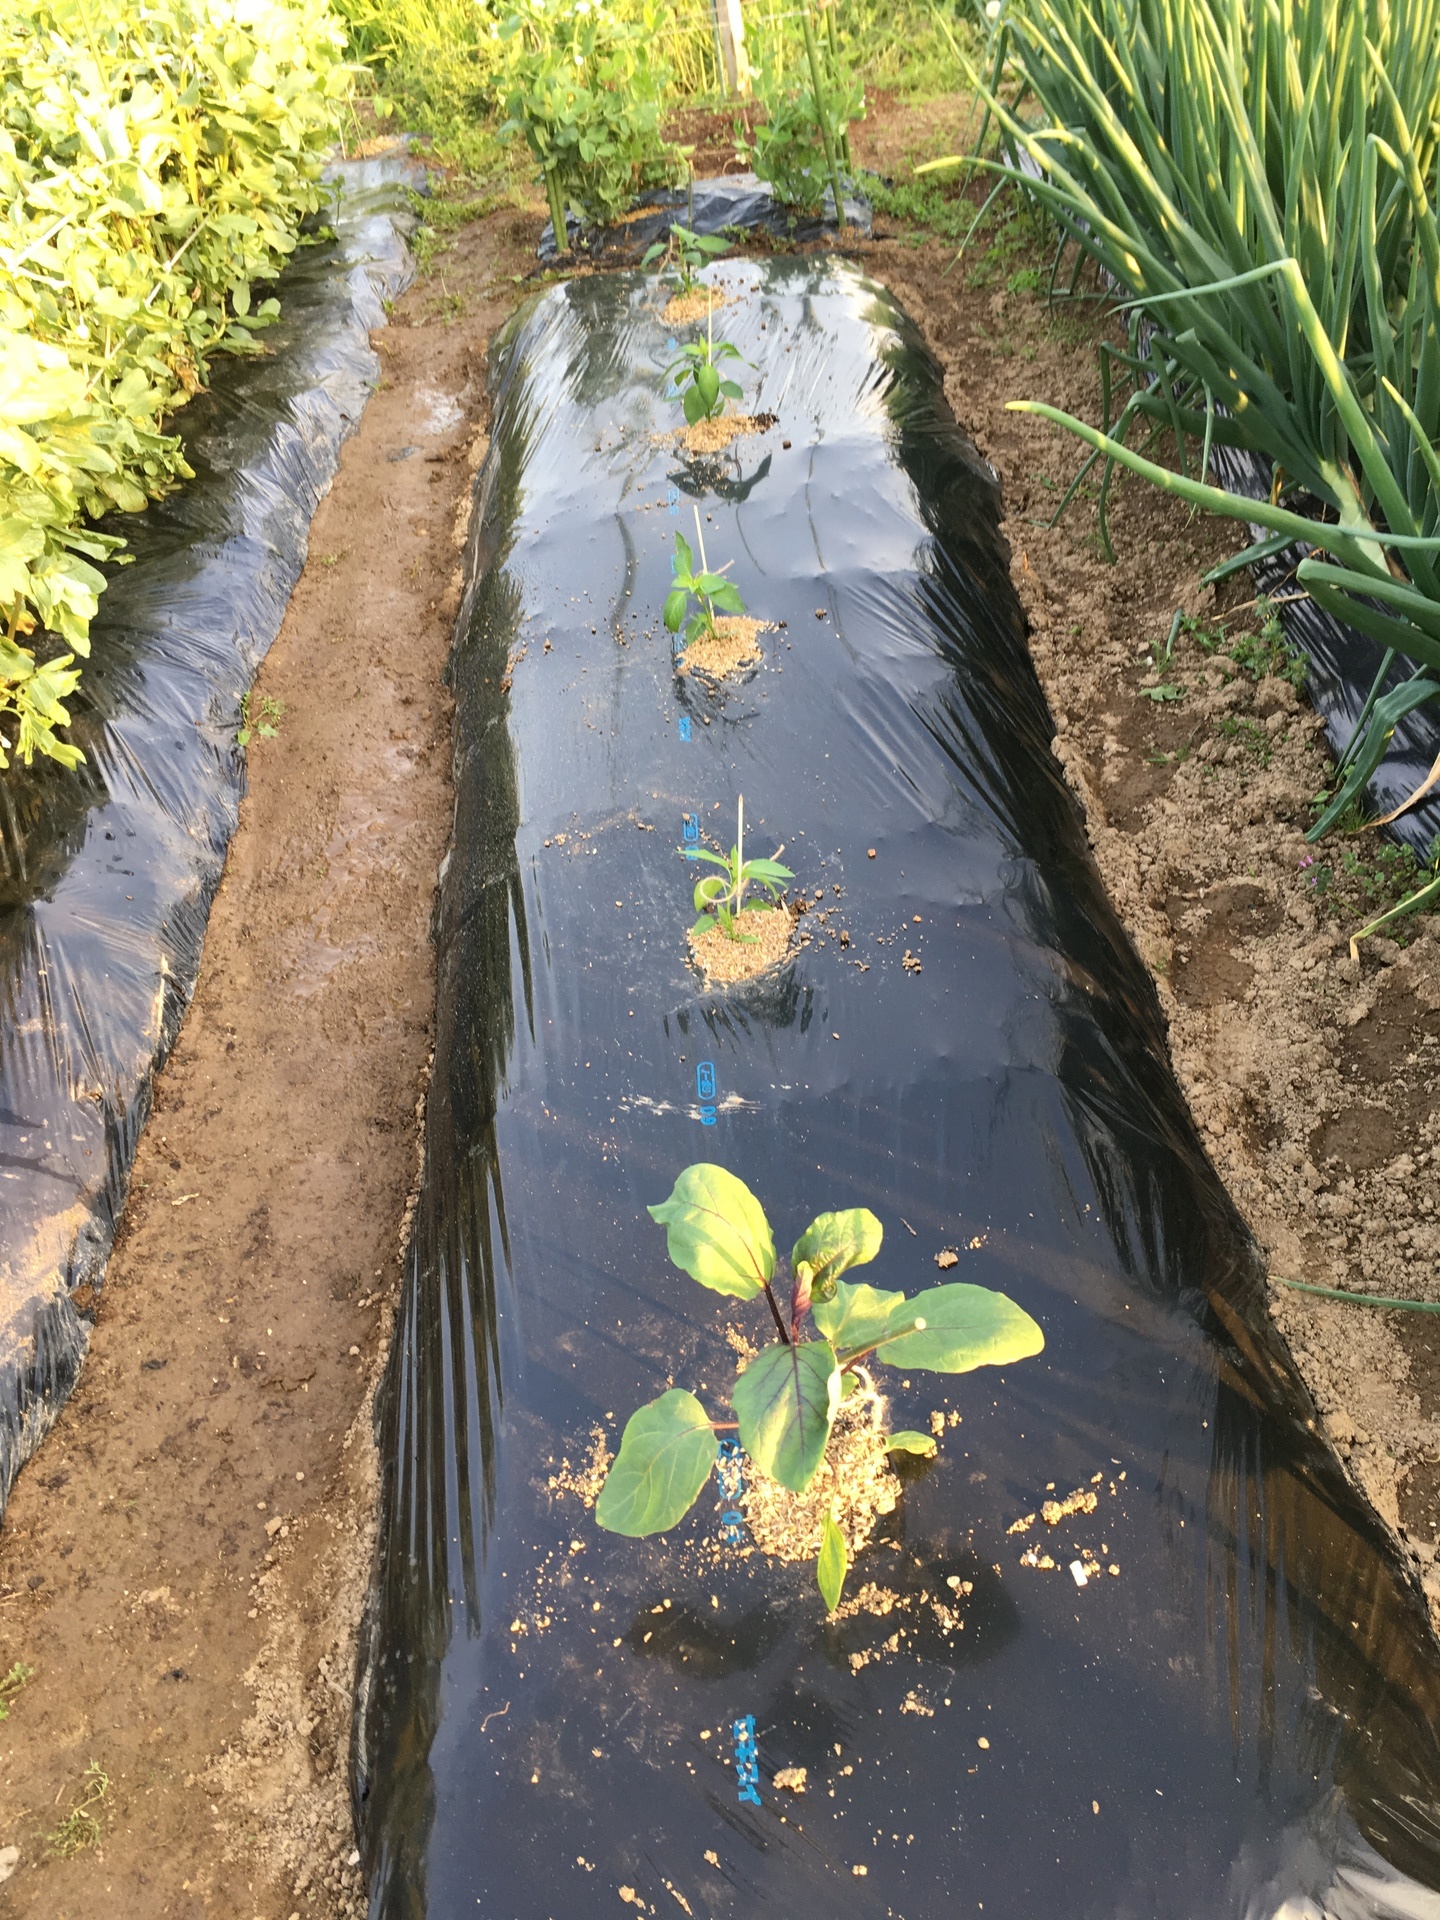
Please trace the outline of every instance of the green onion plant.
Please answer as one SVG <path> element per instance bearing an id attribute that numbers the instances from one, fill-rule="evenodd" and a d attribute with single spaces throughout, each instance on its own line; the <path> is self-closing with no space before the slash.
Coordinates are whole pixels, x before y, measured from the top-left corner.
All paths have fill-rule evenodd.
<path id="1" fill-rule="evenodd" d="M 1298 582 L 1324 609 L 1381 643 L 1385 660 L 1349 746 L 1334 799 L 1311 831 L 1318 838 L 1346 811 L 1377 764 L 1399 717 L 1440 694 L 1440 246 L 1435 179 L 1440 127 L 1440 0 L 1043 0 L 1011 0 L 993 38 L 987 72 L 970 71 L 1009 156 L 980 162 L 1040 200 L 1066 236 L 1119 287 L 1129 319 L 1128 348 L 1103 354 L 1105 417 L 1099 429 L 1040 402 L 1014 403 L 1075 432 L 1106 465 L 1101 507 L 1114 463 L 1136 471 L 1189 503 L 1261 526 L 1268 537 L 1232 564 L 1305 542 Z M 1270 497 L 1259 501 L 1211 483 L 1209 454 L 1217 442 L 1258 454 L 1271 469 Z M 1182 469 L 1174 473 L 1127 442 L 1136 422 L 1175 433 Z M 1109 399 L 1117 362 L 1132 388 L 1116 415 Z M 1186 458 L 1186 442 L 1201 446 L 1198 475 Z M 1411 675 L 1385 692 L 1398 661 Z"/>

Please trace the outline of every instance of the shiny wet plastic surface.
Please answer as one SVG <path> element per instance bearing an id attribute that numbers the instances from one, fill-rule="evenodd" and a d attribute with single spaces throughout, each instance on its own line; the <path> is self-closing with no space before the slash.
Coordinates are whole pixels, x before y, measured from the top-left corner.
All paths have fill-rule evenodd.
<path id="1" fill-rule="evenodd" d="M 455 651 L 457 827 L 438 902 L 439 1011 L 424 1185 L 384 1402 L 382 1550 L 363 1655 L 355 1782 L 374 1915 L 559 1920 L 586 1912 L 997 1917 L 1440 1915 L 1440 1667 L 1423 1606 L 1325 1445 L 1265 1312 L 1258 1260 L 1201 1150 L 1166 1061 L 1159 1008 L 1090 865 L 1008 581 L 993 480 L 947 414 L 936 367 L 891 298 L 840 261 L 722 263 L 749 406 L 779 423 L 700 464 L 675 449 L 656 285 L 638 276 L 577 281 L 542 295 L 509 338 Z M 716 1299 L 672 1268 L 646 1210 L 695 1159 L 719 1160 L 755 1188 L 784 1247 L 820 1208 L 868 1205 L 886 1228 L 872 1283 L 915 1290 L 943 1276 L 1002 1287 L 1044 1325 L 1046 1352 L 1002 1373 L 884 1376 L 896 1427 L 957 1414 L 848 1580 L 857 1611 L 827 1623 L 810 1568 L 724 1544 L 717 1487 L 671 1535 L 638 1543 L 604 1534 L 565 1483 L 637 1404 L 679 1383 L 724 1418 L 728 1322 L 764 1340 L 763 1311 Z M 727 847 L 742 791 L 752 851 L 783 853 L 810 901 L 809 940 L 782 972 L 722 996 L 703 992 L 683 961 L 691 876 L 678 852 L 687 813 Z M 698 503 L 711 565 L 728 561 L 753 616 L 772 622 L 758 671 L 718 693 L 676 676 L 659 616 L 677 527 L 693 541 Z M 763 1805 L 738 1801 L 732 1725 L 753 1714 Z M 1095 1509 L 1009 1529 L 1078 1489 Z M 803 1796 L 772 1786 L 789 1767 L 807 1769 Z"/>

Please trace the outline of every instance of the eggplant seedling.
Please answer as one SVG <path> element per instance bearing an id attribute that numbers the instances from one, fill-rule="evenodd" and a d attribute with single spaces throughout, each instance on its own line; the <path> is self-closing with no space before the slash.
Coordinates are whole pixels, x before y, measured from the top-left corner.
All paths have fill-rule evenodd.
<path id="1" fill-rule="evenodd" d="M 675 552 L 672 563 L 673 581 L 663 607 L 664 624 L 672 634 L 678 634 L 683 626 L 686 645 L 703 636 L 715 636 L 715 612 L 743 616 L 746 610 L 738 588 L 724 577 L 724 568 L 714 573 L 708 569 L 698 508 L 695 517 L 701 565 L 698 574 L 694 569 L 694 552 L 677 529 L 675 537 Z M 689 610 L 692 597 L 700 603 L 693 612 Z"/>
<path id="2" fill-rule="evenodd" d="M 883 1225 L 865 1208 L 818 1215 L 791 1248 L 788 1289 L 778 1282 L 773 1231 L 759 1202 L 744 1183 L 719 1165 L 699 1163 L 682 1171 L 667 1201 L 646 1210 L 666 1230 L 669 1259 L 702 1286 L 741 1302 L 765 1299 L 777 1337 L 738 1373 L 729 1397 L 737 1420 L 716 1423 L 690 1391 L 674 1387 L 631 1415 L 595 1507 L 596 1522 L 606 1530 L 637 1538 L 667 1531 L 690 1511 L 716 1464 L 719 1431 L 733 1431 L 759 1471 L 798 1495 L 808 1489 L 823 1461 L 838 1408 L 860 1381 L 863 1362 L 960 1375 L 983 1365 L 1006 1365 L 1041 1352 L 1045 1342 L 1040 1325 L 1004 1294 L 964 1282 L 930 1287 L 913 1296 L 841 1280 L 846 1270 L 872 1261 L 882 1247 Z M 824 1521 L 816 1578 L 828 1610 L 837 1607 L 847 1568 L 846 1544 L 832 1516 Z M 889 1434 L 889 1451 L 930 1451 L 929 1435 Z"/>
<path id="3" fill-rule="evenodd" d="M 642 267 L 648 267 L 658 260 L 662 262 L 661 271 L 672 270 L 677 275 L 682 296 L 695 291 L 697 274 L 706 262 L 727 251 L 730 242 L 719 236 L 698 234 L 679 224 L 673 224 L 666 240 L 654 243 L 645 253 L 641 262 Z"/>
<path id="4" fill-rule="evenodd" d="M 736 347 L 728 341 L 713 340 L 713 297 L 707 317 L 706 339 L 684 346 L 665 371 L 673 380 L 680 396 L 687 425 L 694 426 L 700 421 L 719 417 L 726 398 L 740 399 L 743 391 L 735 381 L 722 377 L 719 370 L 722 363 L 732 358 L 746 364 Z"/>
<path id="5" fill-rule="evenodd" d="M 772 911 L 784 884 L 795 876 L 775 858 L 743 860 L 743 799 L 740 795 L 737 806 L 737 840 L 727 857 L 697 846 L 680 848 L 687 859 L 707 862 L 721 869 L 719 873 L 705 876 L 695 884 L 692 904 L 700 917 L 690 931 L 694 937 L 719 929 L 731 940 L 753 942 L 754 936 L 740 933 L 738 923 L 748 887 L 756 884 L 769 892 L 771 899 L 752 902 L 749 911 Z"/>

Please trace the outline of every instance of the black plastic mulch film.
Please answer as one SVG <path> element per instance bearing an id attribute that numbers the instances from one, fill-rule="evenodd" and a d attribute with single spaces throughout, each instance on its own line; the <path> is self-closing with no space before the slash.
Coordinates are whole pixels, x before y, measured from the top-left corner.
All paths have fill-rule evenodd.
<path id="1" fill-rule="evenodd" d="M 835 233 L 833 189 L 826 187 L 820 208 L 803 214 L 781 205 L 755 173 L 745 172 L 693 181 L 687 190 L 664 190 L 646 194 L 628 220 L 610 227 L 584 228 L 573 213 L 566 214 L 567 237 L 573 249 L 608 265 L 637 263 L 653 243 L 666 241 L 677 218 L 692 231 L 713 236 L 729 230 L 766 233 L 788 244 L 806 244 Z M 870 202 L 857 186 L 843 196 L 847 225 L 856 233 L 869 234 L 872 214 Z M 553 221 L 545 223 L 538 246 L 538 257 L 549 263 L 558 257 Z"/>
<path id="2" fill-rule="evenodd" d="M 1059 768 L 998 529 L 997 487 L 945 407 L 940 372 L 893 298 L 838 259 L 720 263 L 725 332 L 747 359 L 746 402 L 779 424 L 704 462 L 676 450 L 656 283 L 638 275 L 580 278 L 539 296 L 502 343 L 491 449 L 480 478 L 455 652 L 457 817 L 438 905 L 439 1011 L 423 1188 L 382 1409 L 382 1547 L 362 1651 L 355 1787 L 374 1917 L 566 1920 L 593 1913 L 804 1916 L 1290 1920 L 1440 1914 L 1440 1677 L 1424 1605 L 1328 1448 L 1266 1312 L 1260 1263 L 1200 1146 L 1168 1066 L 1158 1002 L 1105 897 Z M 784 1247 L 821 1208 L 870 1206 L 886 1229 L 872 1283 L 913 1290 L 937 1281 L 936 1251 L 959 1249 L 950 1277 L 1001 1286 L 1044 1325 L 1041 1357 L 956 1380 L 885 1373 L 897 1427 L 960 1413 L 848 1577 L 896 1600 L 827 1625 L 812 1569 L 723 1544 L 718 1487 L 672 1535 L 637 1543 L 600 1532 L 583 1504 L 547 1483 L 671 1381 L 701 1392 L 717 1418 L 735 1362 L 721 1328 L 764 1320 L 685 1279 L 644 1211 L 697 1159 L 720 1161 L 754 1187 Z M 753 851 L 784 845 L 799 886 L 836 910 L 783 971 L 726 994 L 703 991 L 682 958 L 693 870 L 678 855 L 686 813 L 727 846 L 742 791 Z M 716 694 L 676 672 L 659 616 L 676 528 L 692 540 L 698 502 L 711 565 L 729 562 L 753 615 L 771 622 L 759 671 Z M 753 1715 L 763 1806 L 739 1802 L 732 1733 Z M 1010 1535 L 1047 1498 L 1094 1484 L 1096 1511 Z M 1077 1585 L 1066 1563 L 1101 1548 L 1108 1571 Z M 774 1791 L 778 1768 L 805 1767 L 805 1794 Z"/>
<path id="3" fill-rule="evenodd" d="M 1307 655 L 1307 694 L 1325 721 L 1329 744 L 1337 757 L 1347 749 L 1385 655 L 1380 643 L 1339 621 L 1296 586 L 1295 573 L 1307 550 L 1297 544 L 1250 568 L 1258 591 L 1273 596 L 1286 637 Z M 1419 788 L 1440 755 L 1440 722 L 1435 705 L 1419 707 L 1400 719 L 1387 744 L 1385 755 L 1366 785 L 1377 816 L 1403 805 Z M 1268 500 L 1272 484 L 1269 463 L 1247 451 L 1222 445 L 1211 451 L 1212 480 L 1243 497 Z M 1433 792 L 1384 830 L 1426 858 L 1440 831 L 1440 796 Z M 1410 677 L 1411 663 L 1401 660 L 1393 664 L 1383 685 L 1388 692 Z M 1268 529 L 1252 524 L 1251 535 L 1257 541 L 1270 537 Z"/>
<path id="4" fill-rule="evenodd" d="M 153 1072 L 171 1047 L 194 987 L 208 913 L 237 816 L 245 763 L 236 742 L 242 696 L 279 627 L 306 553 L 309 524 L 378 373 L 368 335 L 411 272 L 402 234 L 411 222 L 403 185 L 424 181 L 414 163 L 402 157 L 338 164 L 334 240 L 302 248 L 281 279 L 282 314 L 253 358 L 215 363 L 210 391 L 177 417 L 196 478 L 143 514 L 118 518 L 133 563 L 111 569 L 69 735 L 88 759 L 76 775 L 43 761 L 0 778 L 0 1503 L 73 1384 L 89 1338 L 85 1290 L 100 1285 L 150 1100 Z"/>

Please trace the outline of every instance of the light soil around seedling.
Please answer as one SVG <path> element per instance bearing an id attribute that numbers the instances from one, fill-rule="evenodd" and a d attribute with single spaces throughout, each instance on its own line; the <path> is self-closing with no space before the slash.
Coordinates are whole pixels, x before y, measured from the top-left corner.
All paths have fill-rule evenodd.
<path id="1" fill-rule="evenodd" d="M 831 1513 L 844 1538 L 851 1564 L 872 1539 L 880 1519 L 894 1511 L 902 1488 L 886 1448 L 888 1404 L 883 1396 L 863 1383 L 838 1412 L 820 1469 L 804 1492 L 797 1494 L 767 1477 L 749 1460 L 740 1503 L 752 1538 L 759 1551 L 784 1561 L 813 1561 L 820 1549 L 824 1519 Z"/>
<path id="2" fill-rule="evenodd" d="M 727 986 L 751 979 L 779 965 L 788 955 L 796 922 L 795 912 L 787 903 L 770 909 L 746 907 L 735 921 L 743 938 L 733 940 L 717 927 L 700 935 L 688 935 L 691 961 L 703 971 L 708 986 Z"/>
<path id="3" fill-rule="evenodd" d="M 688 452 L 699 454 L 712 454 L 725 450 L 737 439 L 766 432 L 778 422 L 774 414 L 749 415 L 738 413 L 727 413 L 712 418 L 699 420 L 679 431 L 677 439 Z"/>
<path id="4" fill-rule="evenodd" d="M 673 295 L 663 309 L 661 317 L 666 324 L 676 327 L 694 324 L 705 319 L 710 312 L 716 311 L 729 302 L 731 296 L 725 289 L 697 287 L 688 292 Z"/>
<path id="5" fill-rule="evenodd" d="M 758 636 L 768 629 L 768 623 L 740 615 L 717 616 L 712 634 L 703 634 L 687 644 L 677 657 L 676 670 L 682 674 L 696 673 L 713 680 L 723 680 L 759 662 L 762 657 Z"/>

